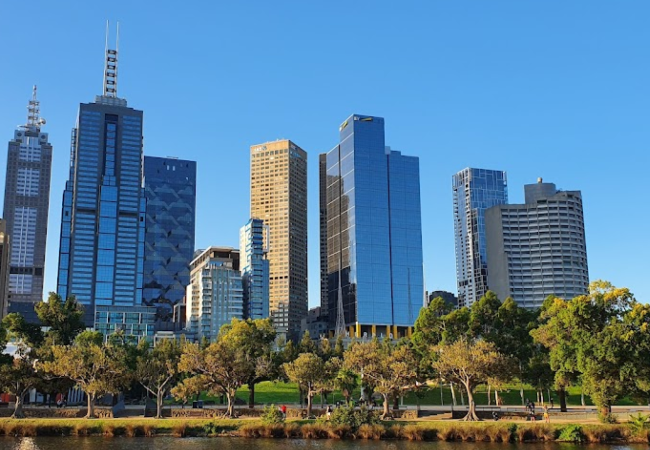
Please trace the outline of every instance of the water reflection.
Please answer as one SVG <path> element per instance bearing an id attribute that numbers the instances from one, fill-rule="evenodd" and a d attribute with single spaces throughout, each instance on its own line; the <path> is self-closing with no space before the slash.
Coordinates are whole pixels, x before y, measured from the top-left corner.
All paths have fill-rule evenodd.
<path id="1" fill-rule="evenodd" d="M 174 438 L 168 437 L 146 438 L 136 438 L 116 437 L 112 438 L 92 437 L 38 437 L 34 438 L 0 438 L 0 450 L 60 450 L 64 449 L 85 450 L 148 450 L 154 448 L 158 450 L 236 450 L 375 450 L 515 450 L 523 447 L 527 450 L 640 450 L 648 448 L 642 445 L 627 445 L 623 446 L 605 445 L 580 445 L 561 443 L 539 444 L 535 443 L 517 444 L 487 443 L 386 441 L 354 441 L 283 439 L 203 438 Z"/>

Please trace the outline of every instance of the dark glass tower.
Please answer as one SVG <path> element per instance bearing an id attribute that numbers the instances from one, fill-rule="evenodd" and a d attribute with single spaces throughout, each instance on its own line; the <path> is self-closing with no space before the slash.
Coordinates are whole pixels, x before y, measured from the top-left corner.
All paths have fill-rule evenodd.
<path id="1" fill-rule="evenodd" d="M 384 118 L 354 114 L 340 126 L 340 143 L 326 156 L 327 232 L 328 315 L 330 327 L 340 334 L 345 333 L 359 337 L 398 335 L 405 336 L 413 325 L 424 302 L 419 172 L 419 161 L 417 157 L 409 157 L 384 146 Z"/>
<path id="2" fill-rule="evenodd" d="M 145 198 L 142 186 L 143 112 L 127 107 L 127 102 L 116 95 L 117 69 L 117 50 L 106 50 L 104 94 L 97 96 L 94 103 L 81 103 L 76 126 L 73 130 L 72 138 L 70 172 L 63 197 L 62 221 L 58 281 L 58 293 L 63 297 L 74 295 L 85 308 L 85 322 L 91 327 L 97 321 L 104 322 L 107 314 L 123 311 L 141 305 L 142 299 L 145 216 Z"/>
<path id="3" fill-rule="evenodd" d="M 190 281 L 190 264 L 193 258 L 195 238 L 196 172 L 196 162 L 174 158 L 166 158 L 145 156 L 144 161 L 145 194 L 147 204 L 146 208 L 143 301 L 145 305 L 158 308 L 158 318 L 165 323 L 172 320 L 174 306 L 182 301 Z"/>
<path id="4" fill-rule="evenodd" d="M 14 139 L 9 142 L 4 202 L 4 217 L 7 222 L 7 232 L 11 238 L 11 247 L 9 251 L 8 312 L 21 312 L 29 322 L 37 322 L 34 305 L 43 300 L 43 288 L 45 256 L 48 220 L 52 155 L 52 147 L 48 140 L 48 134 L 41 131 L 41 126 L 46 122 L 40 118 L 39 102 L 36 97 L 36 86 L 34 86 L 33 96 L 28 106 L 28 122 L 14 132 Z"/>

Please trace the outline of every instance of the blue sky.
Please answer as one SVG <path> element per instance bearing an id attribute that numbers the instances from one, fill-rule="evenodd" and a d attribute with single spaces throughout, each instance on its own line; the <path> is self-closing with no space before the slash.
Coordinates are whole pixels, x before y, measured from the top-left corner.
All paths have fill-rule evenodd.
<path id="1" fill-rule="evenodd" d="M 650 209 L 646 201 L 650 143 L 650 1 L 553 0 L 539 1 L 495 0 L 328 2 L 297 1 L 185 2 L 32 0 L 29 5 L 15 1 L 0 1 L 0 142 L 11 140 L 15 126 L 24 123 L 32 84 L 38 84 L 42 111 L 54 150 L 45 290 L 55 290 L 62 194 L 69 162 L 70 133 L 80 102 L 90 102 L 101 92 L 105 20 L 120 21 L 120 60 L 118 94 L 145 114 L 145 155 L 178 156 L 198 161 L 197 246 L 222 245 L 238 246 L 238 231 L 249 216 L 249 145 L 289 137 L 309 153 L 309 264 L 310 306 L 318 305 L 318 155 L 337 144 L 339 124 L 353 112 L 386 117 L 386 143 L 402 153 L 420 156 L 424 251 L 427 288 L 455 291 L 451 175 L 466 166 L 507 170 L 511 203 L 523 202 L 523 184 L 534 183 L 539 176 L 563 189 L 583 192 L 590 277 L 629 287 L 641 301 L 650 302 L 650 289 L 644 280 L 648 270 Z M 0 186 L 4 186 L 6 158 L 1 156 Z"/>

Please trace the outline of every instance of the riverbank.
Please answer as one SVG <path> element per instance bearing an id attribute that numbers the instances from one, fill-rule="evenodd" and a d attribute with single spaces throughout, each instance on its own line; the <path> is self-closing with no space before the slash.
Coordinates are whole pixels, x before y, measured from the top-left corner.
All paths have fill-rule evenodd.
<path id="1" fill-rule="evenodd" d="M 225 419 L 221 420 L 186 419 L 93 419 L 0 419 L 0 435 L 33 437 L 38 436 L 121 436 L 128 437 L 145 436 L 149 437 L 162 436 L 188 437 L 235 436 L 247 438 L 359 439 L 399 439 L 417 441 L 511 442 L 573 442 L 596 443 L 650 443 L 650 430 L 635 431 L 630 424 L 559 424 L 499 422 L 478 422 L 472 423 L 444 421 L 391 421 L 378 425 L 363 425 L 356 430 L 344 425 L 334 426 L 316 421 L 295 420 L 279 424 L 267 425 L 258 420 Z"/>

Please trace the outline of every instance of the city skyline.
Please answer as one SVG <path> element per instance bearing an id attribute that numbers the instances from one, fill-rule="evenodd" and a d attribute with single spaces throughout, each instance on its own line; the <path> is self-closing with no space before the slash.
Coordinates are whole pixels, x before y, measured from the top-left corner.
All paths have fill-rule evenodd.
<path id="1" fill-rule="evenodd" d="M 219 198 L 219 208 L 233 211 L 233 220 L 225 220 L 216 228 L 210 226 L 209 197 L 197 204 L 197 248 L 217 242 L 237 247 L 239 227 L 248 219 L 245 195 L 249 144 L 289 135 L 310 151 L 309 170 L 309 223 L 310 307 L 319 304 L 318 205 L 316 154 L 331 148 L 336 139 L 331 130 L 343 117 L 356 110 L 386 117 L 391 122 L 390 139 L 422 159 L 423 233 L 427 288 L 455 291 L 451 198 L 448 187 L 449 176 L 466 166 L 495 167 L 506 170 L 512 187 L 533 182 L 538 176 L 554 180 L 560 188 L 571 187 L 583 191 L 591 279 L 605 278 L 617 285 L 626 285 L 642 300 L 648 301 L 648 289 L 641 283 L 642 261 L 627 257 L 634 256 L 637 240 L 620 225 L 612 231 L 608 217 L 634 209 L 623 182 L 606 188 L 592 179 L 604 177 L 624 177 L 640 190 L 641 168 L 623 163 L 623 156 L 640 157 L 648 139 L 641 122 L 648 121 L 639 99 L 641 74 L 631 74 L 629 64 L 636 66 L 643 63 L 634 56 L 625 65 L 625 82 L 613 63 L 633 54 L 640 38 L 648 34 L 631 25 L 617 36 L 608 34 L 609 46 L 595 45 L 569 31 L 568 19 L 584 12 L 589 20 L 578 25 L 588 36 L 610 11 L 597 1 L 588 12 L 577 6 L 562 6 L 567 19 L 554 19 L 533 7 L 520 6 L 511 14 L 528 24 L 527 12 L 534 11 L 541 23 L 559 25 L 559 36 L 540 43 L 525 32 L 521 39 L 538 50 L 540 62 L 519 59 L 519 72 L 497 71 L 503 79 L 490 78 L 492 92 L 481 96 L 476 89 L 486 86 L 457 69 L 459 64 L 446 50 L 442 54 L 451 67 L 436 66 L 439 85 L 461 76 L 458 84 L 450 84 L 455 95 L 461 83 L 470 93 L 457 99 L 458 108 L 449 108 L 451 99 L 433 86 L 436 107 L 428 110 L 417 102 L 399 103 L 389 90 L 401 92 L 397 84 L 387 84 L 388 100 L 375 102 L 364 88 L 347 102 L 340 101 L 349 90 L 324 103 L 321 95 L 298 84 L 295 95 L 315 94 L 308 114 L 296 118 L 280 107 L 275 120 L 266 108 L 244 116 L 247 130 L 235 127 L 223 115 L 241 116 L 241 107 L 233 108 L 233 100 L 220 89 L 209 96 L 223 95 L 223 111 L 211 112 L 210 121 L 220 138 L 232 133 L 220 146 L 208 146 L 203 153 L 185 151 L 179 141 L 186 123 L 173 130 L 165 118 L 170 97 L 152 93 L 144 78 L 150 75 L 139 61 L 144 41 L 137 30 L 141 24 L 139 15 L 123 13 L 123 68 L 120 88 L 133 104 L 146 111 L 145 154 L 186 156 L 205 166 L 229 164 L 231 171 L 218 181 L 232 185 L 238 199 Z M 77 16 L 92 19 L 78 28 L 85 41 L 79 49 L 64 43 L 66 34 L 49 26 L 36 27 L 37 33 L 50 33 L 68 62 L 74 53 L 82 61 L 72 63 L 81 70 L 72 77 L 76 86 L 66 85 L 64 96 L 54 88 L 60 81 L 57 74 L 32 67 L 21 68 L 3 79 L 0 93 L 5 101 L 0 109 L 0 120 L 6 139 L 16 123 L 21 121 L 25 98 L 31 85 L 38 84 L 51 140 L 55 149 L 52 190 L 55 206 L 62 189 L 74 108 L 96 91 L 102 61 L 97 51 L 103 44 L 102 19 L 113 14 L 103 10 L 93 14 L 83 8 Z M 55 290 L 57 247 L 60 211 L 54 206 L 50 211 L 45 291 Z M 550 59 L 548 53 L 567 43 L 574 52 L 583 43 L 581 65 L 567 63 L 568 52 L 560 52 L 555 67 L 565 67 L 563 82 L 548 71 L 535 78 L 534 70 Z M 503 62 L 508 54 L 507 33 L 497 33 L 495 51 Z M 174 97 L 190 89 L 184 84 L 165 87 L 174 103 L 190 107 L 186 100 Z M 261 83 L 257 78 L 242 79 L 259 93 L 255 84 L 284 86 L 273 76 Z M 198 192 L 208 192 L 219 185 L 208 177 L 197 186 Z M 434 130 L 414 133 L 408 127 L 415 118 L 418 126 L 431 123 Z M 611 61 L 604 73 L 593 73 L 588 64 Z M 464 55 L 476 53 L 465 43 L 451 43 L 449 52 L 460 47 Z M 546 100 L 551 84 L 570 86 L 574 91 L 563 89 Z M 9 45 L 0 50 L 3 60 L 11 60 L 16 46 Z M 615 15 L 629 24 L 636 25 L 633 15 L 618 10 Z M 510 203 L 522 203 L 522 194 L 513 190 Z M 1 17 L 11 17 L 12 6 L 3 4 Z M 442 11 L 458 20 L 458 11 L 450 6 Z M 386 57 L 394 61 L 404 61 L 390 49 Z M 271 118 L 265 121 L 251 120 L 260 113 Z M 251 97 L 242 97 L 242 107 L 250 105 Z M 359 75 L 366 73 L 354 64 L 352 70 Z M 469 12 L 469 21 L 479 17 L 478 12 Z M 610 78 L 607 90 L 596 89 Z M 414 95 L 408 86 L 403 88 L 406 95 Z M 2 20 L 8 32 L 14 27 Z M 619 235 L 616 240 L 609 239 L 613 231 Z M 503 102 L 506 107 L 496 107 L 495 101 Z M 398 24 L 404 23 L 404 16 L 398 15 Z M 416 80 L 422 81 L 420 74 L 412 73 Z M 476 106 L 477 112 L 463 113 Z M 19 38 L 19 31 L 7 34 Z M 493 14 L 486 15 L 493 21 L 497 20 Z M 484 114 L 495 107 L 495 114 Z"/>

